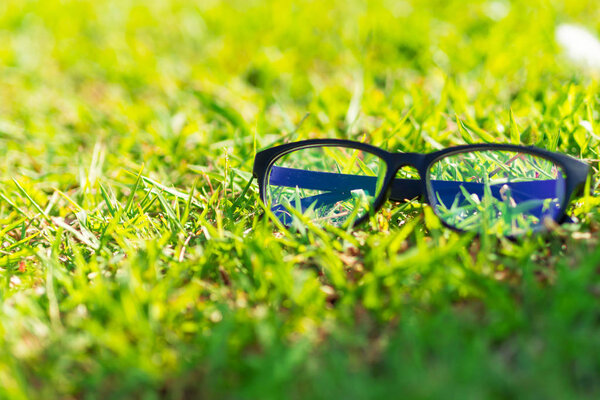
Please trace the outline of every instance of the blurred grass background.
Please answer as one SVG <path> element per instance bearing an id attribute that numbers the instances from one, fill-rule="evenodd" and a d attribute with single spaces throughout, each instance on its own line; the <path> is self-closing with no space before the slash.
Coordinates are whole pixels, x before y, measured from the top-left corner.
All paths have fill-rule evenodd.
<path id="1" fill-rule="evenodd" d="M 599 123 L 598 67 L 571 60 L 555 38 L 562 24 L 579 24 L 596 36 L 600 31 L 600 11 L 596 1 L 470 1 L 265 1 L 3 0 L 0 4 L 0 398 L 146 398 L 348 398 L 483 398 L 580 399 L 600 396 L 600 324 L 598 302 L 600 294 L 597 197 L 580 198 L 571 209 L 578 223 L 512 242 L 502 238 L 462 236 L 442 228 L 430 209 L 415 202 L 384 209 L 370 225 L 348 233 L 311 227 L 297 235 L 279 231 L 266 219 L 260 219 L 256 183 L 248 186 L 254 153 L 270 144 L 316 137 L 349 138 L 400 151 L 428 151 L 465 142 L 508 142 L 535 145 L 581 157 L 594 166 L 593 193 L 597 195 Z"/>

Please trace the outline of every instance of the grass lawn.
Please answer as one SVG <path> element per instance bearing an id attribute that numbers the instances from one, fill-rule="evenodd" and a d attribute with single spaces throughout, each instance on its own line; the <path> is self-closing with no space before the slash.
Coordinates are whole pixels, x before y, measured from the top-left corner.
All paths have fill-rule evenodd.
<path id="1" fill-rule="evenodd" d="M 600 397 L 600 219 L 599 204 L 600 68 L 572 58 L 556 39 L 560 25 L 577 23 L 596 36 L 600 31 L 598 0 L 412 0 L 296 0 L 172 0 L 0 0 L 0 399 L 282 399 L 434 399 L 576 399 Z M 430 208 L 418 202 L 388 205 L 367 224 L 349 231 L 312 227 L 291 234 L 262 215 L 256 182 L 250 182 L 254 153 L 271 145 L 310 138 L 342 138 L 367 142 L 391 151 L 432 151 L 457 144 L 487 142 L 530 144 L 585 159 L 594 167 L 589 196 L 574 200 L 569 211 L 577 222 L 513 241 L 500 237 L 459 234 L 442 227 Z"/>

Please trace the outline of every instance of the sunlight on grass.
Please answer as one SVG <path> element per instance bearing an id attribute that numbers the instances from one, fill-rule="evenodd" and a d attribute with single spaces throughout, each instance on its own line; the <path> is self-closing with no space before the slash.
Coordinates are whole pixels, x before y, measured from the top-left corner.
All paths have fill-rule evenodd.
<path id="1" fill-rule="evenodd" d="M 446 398 L 597 398 L 600 274 L 598 177 L 600 107 L 598 75 L 576 63 L 596 64 L 600 9 L 593 0 L 361 1 L 280 1 L 2 0 L 0 8 L 0 399 L 189 398 L 394 398 Z M 393 151 L 426 152 L 456 144 L 490 142 L 534 145 L 588 160 L 595 171 L 586 195 L 571 204 L 575 224 L 553 226 L 547 235 L 525 235 L 514 242 L 496 234 L 477 237 L 451 232 L 419 201 L 387 205 L 362 228 L 322 227 L 307 220 L 297 232 L 288 232 L 258 200 L 257 183 L 250 181 L 255 152 L 281 142 L 327 137 L 363 141 Z"/>

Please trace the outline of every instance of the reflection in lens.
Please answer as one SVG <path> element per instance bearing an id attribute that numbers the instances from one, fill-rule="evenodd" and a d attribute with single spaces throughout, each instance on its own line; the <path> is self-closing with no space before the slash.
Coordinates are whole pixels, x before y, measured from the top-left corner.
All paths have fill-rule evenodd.
<path id="1" fill-rule="evenodd" d="M 342 147 L 310 147 L 291 152 L 277 159 L 271 167 L 267 176 L 266 195 L 272 211 L 283 224 L 288 226 L 302 215 L 319 224 L 330 224 L 338 226 L 347 225 L 359 219 L 371 211 L 374 203 L 382 188 L 386 170 L 385 162 L 373 154 L 359 150 Z"/>
<path id="2" fill-rule="evenodd" d="M 460 153 L 448 156 L 434 163 L 428 173 L 430 191 L 433 195 L 432 204 L 436 213 L 447 224 L 459 229 L 506 235 L 516 235 L 543 228 L 545 219 L 557 220 L 565 195 L 565 180 L 562 169 L 551 161 L 531 154 L 508 151 L 485 150 Z"/>

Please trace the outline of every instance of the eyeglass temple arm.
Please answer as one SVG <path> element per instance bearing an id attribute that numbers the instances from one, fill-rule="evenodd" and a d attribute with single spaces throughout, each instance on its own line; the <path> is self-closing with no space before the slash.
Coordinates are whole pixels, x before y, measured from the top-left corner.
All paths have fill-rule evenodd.
<path id="1" fill-rule="evenodd" d="M 345 192 L 349 193 L 353 190 L 362 189 L 370 193 L 374 194 L 376 190 L 377 177 L 325 172 L 302 170 L 298 169 L 272 166 L 268 183 L 275 186 L 296 187 L 304 189 L 317 190 L 331 192 Z M 420 181 L 416 179 L 395 179 L 392 183 L 390 196 L 390 200 L 397 201 L 401 201 L 410 200 L 418 197 L 424 195 L 421 189 Z"/>
<path id="2" fill-rule="evenodd" d="M 327 193 L 309 197 L 314 201 L 322 199 L 322 205 L 326 203 L 324 195 L 330 193 L 338 193 L 350 197 L 353 190 L 362 189 L 372 194 L 376 193 L 377 177 L 304 170 L 273 166 L 271 170 L 269 181 L 271 185 L 323 191 Z M 541 194 L 545 197 L 550 195 L 556 196 L 556 180 L 539 180 L 537 181 L 511 182 L 510 186 L 513 195 L 517 195 L 521 201 L 531 198 L 539 198 Z M 414 179 L 397 179 L 393 181 L 389 200 L 396 201 L 407 201 L 425 195 L 422 190 L 420 180 Z M 455 181 L 441 181 L 435 180 L 431 183 L 435 185 L 438 195 L 455 194 L 461 186 L 473 193 L 478 193 L 483 189 L 484 183 Z M 496 191 L 501 188 L 496 185 L 491 185 Z"/>

